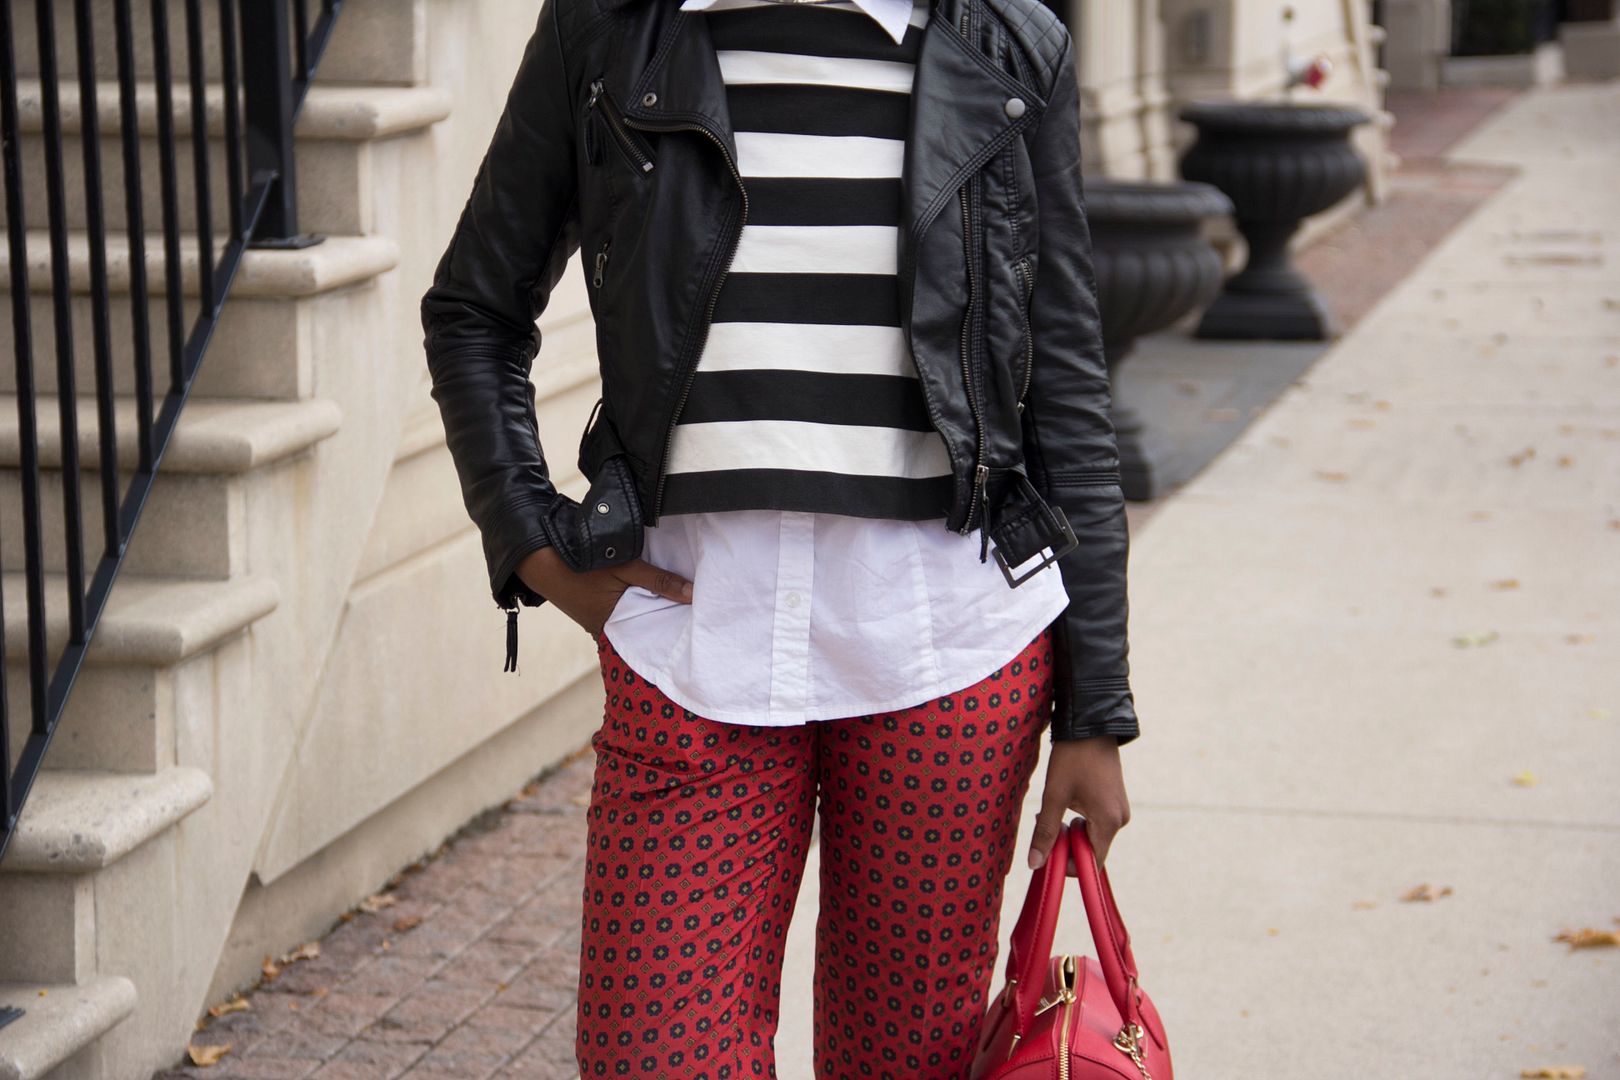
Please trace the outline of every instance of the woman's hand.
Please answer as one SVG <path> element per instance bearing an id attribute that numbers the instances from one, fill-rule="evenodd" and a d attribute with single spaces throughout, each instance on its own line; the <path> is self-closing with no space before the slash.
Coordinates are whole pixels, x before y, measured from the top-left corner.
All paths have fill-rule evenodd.
<path id="1" fill-rule="evenodd" d="M 672 600 L 689 604 L 692 598 L 692 583 L 673 572 L 653 566 L 639 558 L 617 565 L 589 571 L 576 571 L 569 567 L 555 549 L 548 545 L 531 552 L 519 565 L 516 573 L 526 585 L 544 597 L 594 636 L 599 635 L 623 592 L 631 585 L 637 585 Z"/>
<path id="2" fill-rule="evenodd" d="M 1084 816 L 1089 837 L 1099 863 L 1104 861 L 1115 833 L 1129 821 L 1130 810 L 1122 775 L 1118 741 L 1114 736 L 1106 734 L 1085 739 L 1056 741 L 1051 746 L 1041 807 L 1037 816 L 1028 860 L 1031 868 L 1040 868 L 1060 834 L 1065 813 L 1072 808 Z"/>

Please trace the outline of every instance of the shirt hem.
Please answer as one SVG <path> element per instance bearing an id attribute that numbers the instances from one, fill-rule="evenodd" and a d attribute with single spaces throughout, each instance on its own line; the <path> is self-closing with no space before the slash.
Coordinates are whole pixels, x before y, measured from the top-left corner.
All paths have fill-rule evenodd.
<path id="1" fill-rule="evenodd" d="M 931 684 L 895 697 L 874 702 L 858 702 L 832 706 L 803 710 L 787 715 L 773 714 L 767 709 L 763 718 L 758 711 L 729 709 L 704 706 L 678 686 L 664 685 L 669 677 L 667 669 L 636 658 L 622 650 L 612 636 L 612 623 L 605 625 L 603 632 L 616 651 L 639 677 L 662 692 L 679 706 L 703 718 L 723 723 L 762 727 L 783 727 L 830 720 L 856 718 L 877 713 L 902 711 L 943 695 L 960 691 L 972 686 L 1008 663 L 1033 641 L 1036 635 L 1066 610 L 1068 599 L 1066 594 L 1054 610 L 1028 622 L 1010 650 L 998 661 L 964 682 L 957 676 L 937 679 Z"/>

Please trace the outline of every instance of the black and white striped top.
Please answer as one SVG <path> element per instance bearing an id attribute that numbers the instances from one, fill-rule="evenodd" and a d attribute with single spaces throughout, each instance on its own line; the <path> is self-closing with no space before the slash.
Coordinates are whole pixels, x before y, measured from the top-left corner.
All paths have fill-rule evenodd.
<path id="1" fill-rule="evenodd" d="M 711 329 L 677 422 L 666 473 L 664 513 L 757 509 L 800 510 L 916 520 L 946 516 L 950 495 L 950 464 L 943 438 L 930 424 L 914 363 L 900 329 L 897 251 L 902 166 L 913 73 L 930 4 L 916 0 L 901 43 L 849 2 L 788 6 L 756 0 L 722 0 L 703 11 L 724 78 L 748 210 L 738 247 L 718 295 Z"/>

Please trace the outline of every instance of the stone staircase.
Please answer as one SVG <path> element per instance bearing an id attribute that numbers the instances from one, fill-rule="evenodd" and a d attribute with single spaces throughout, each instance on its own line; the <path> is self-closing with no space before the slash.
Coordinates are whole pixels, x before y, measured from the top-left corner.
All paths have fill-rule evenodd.
<path id="1" fill-rule="evenodd" d="M 179 1058 L 202 1009 L 363 555 L 410 413 L 422 400 L 418 297 L 444 232 L 419 228 L 423 206 L 437 203 L 434 124 L 450 114 L 450 94 L 426 80 L 428 0 L 350 0 L 296 125 L 300 229 L 326 237 L 305 249 L 252 251 L 245 258 L 59 728 L 0 873 L 0 1002 L 26 1014 L 0 1031 L 0 1080 L 43 1077 L 141 1080 Z M 10 335 L 0 335 L 0 545 L 13 747 L 26 731 L 29 712 L 15 362 Z M 80 169 L 78 89 L 67 46 L 61 83 L 67 179 L 81 463 L 96 462 L 89 265 Z M 37 386 L 55 387 L 39 85 L 23 79 L 21 113 Z M 67 632 L 58 401 L 38 399 L 50 654 L 53 664 Z M 115 236 L 108 249 L 120 463 L 135 462 L 128 243 Z M 107 223 L 124 222 L 109 2 L 94 3 L 106 71 L 98 71 Z M 140 105 L 146 228 L 161 228 L 155 135 L 157 98 L 143 48 Z M 161 232 L 145 236 L 155 378 L 160 397 L 167 380 Z M 218 72 L 210 72 L 209 111 L 215 178 L 214 222 L 227 222 Z M 101 551 L 96 473 L 82 476 L 87 560 Z M 197 311 L 194 221 L 183 218 L 186 329 Z M 19 64 L 32 61 L 31 5 L 17 5 Z M 183 152 L 189 142 L 189 94 L 177 83 L 173 111 Z M 71 42 L 71 2 L 56 2 L 58 41 Z M 190 207 L 191 161 L 181 153 L 181 206 Z M 174 6 L 175 62 L 184 71 L 179 5 Z M 217 32 L 205 35 L 214 64 Z M 11 270 L 0 252 L 0 282 Z"/>

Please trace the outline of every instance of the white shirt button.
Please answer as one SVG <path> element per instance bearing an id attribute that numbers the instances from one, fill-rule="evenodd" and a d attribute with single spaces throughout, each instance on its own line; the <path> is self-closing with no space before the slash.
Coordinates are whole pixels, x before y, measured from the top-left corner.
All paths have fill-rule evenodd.
<path id="1" fill-rule="evenodd" d="M 797 608 L 801 602 L 801 594 L 796 591 L 791 591 L 786 594 L 785 599 L 786 604 L 790 607 Z"/>

